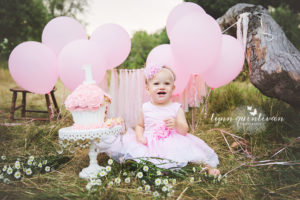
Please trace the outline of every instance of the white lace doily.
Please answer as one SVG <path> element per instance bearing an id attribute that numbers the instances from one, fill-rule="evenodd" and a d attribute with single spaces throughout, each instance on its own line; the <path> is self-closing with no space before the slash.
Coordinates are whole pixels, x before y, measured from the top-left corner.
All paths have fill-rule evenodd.
<path id="1" fill-rule="evenodd" d="M 83 140 L 89 139 L 91 140 L 99 138 L 99 139 L 103 139 L 108 136 L 114 136 L 116 137 L 122 133 L 122 126 L 116 126 L 112 128 L 104 128 L 94 129 L 78 130 L 71 127 L 67 127 L 60 129 L 59 130 L 59 140 L 66 140 L 70 141 Z"/>

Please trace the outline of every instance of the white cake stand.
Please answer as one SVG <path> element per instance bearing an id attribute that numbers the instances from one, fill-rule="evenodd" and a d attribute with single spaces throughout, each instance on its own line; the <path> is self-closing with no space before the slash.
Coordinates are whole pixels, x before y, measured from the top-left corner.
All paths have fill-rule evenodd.
<path id="1" fill-rule="evenodd" d="M 79 174 L 79 177 L 85 179 L 94 178 L 97 173 L 101 170 L 105 168 L 99 165 L 98 164 L 97 159 L 97 155 L 109 147 L 109 144 L 111 144 L 116 141 L 122 132 L 123 130 L 121 124 L 120 126 L 116 126 L 112 128 L 101 128 L 97 129 L 79 130 L 74 129 L 71 127 L 66 127 L 59 130 L 59 140 L 62 141 L 67 140 L 67 141 L 72 143 L 80 140 L 84 140 L 89 139 L 90 141 L 90 147 L 89 154 L 90 162 L 88 167 L 83 169 L 82 170 Z M 98 138 L 100 139 L 100 143 L 96 146 L 95 139 L 99 139 Z"/>

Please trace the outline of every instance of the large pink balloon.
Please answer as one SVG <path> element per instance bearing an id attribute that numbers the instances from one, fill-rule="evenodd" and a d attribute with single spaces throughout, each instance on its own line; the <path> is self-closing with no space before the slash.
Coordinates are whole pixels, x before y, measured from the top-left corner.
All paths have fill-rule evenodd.
<path id="1" fill-rule="evenodd" d="M 70 43 L 64 47 L 60 53 L 58 58 L 59 70 L 59 74 L 60 78 L 65 85 L 68 89 L 73 90 L 80 84 L 85 80 L 85 73 L 82 67 L 87 64 L 90 64 L 92 67 L 93 79 L 99 84 L 103 78 L 105 74 L 106 70 L 106 61 L 104 56 L 98 53 L 98 49 L 96 45 L 92 42 L 88 40 L 77 40 Z"/>
<path id="2" fill-rule="evenodd" d="M 93 33 L 90 39 L 93 42 L 98 46 L 100 52 L 104 53 L 104 54 L 107 59 L 108 68 L 112 68 L 117 66 L 124 62 L 128 56 L 130 52 L 131 46 L 131 41 L 129 35 L 126 30 L 119 25 L 110 23 L 98 27 Z"/>
<path id="3" fill-rule="evenodd" d="M 29 42 L 24 42 L 15 47 L 11 53 L 8 60 L 9 68 L 11 74 L 16 83 L 26 90 L 34 93 L 45 94 L 50 92 L 54 87 L 58 77 L 58 73 L 56 56 L 52 50 L 44 44 L 37 42 L 31 41 L 27 41 Z"/>
<path id="4" fill-rule="evenodd" d="M 146 65 L 151 65 L 151 64 L 170 67 L 174 72 L 176 76 L 175 85 L 176 87 L 174 93 L 175 95 L 178 94 L 182 93 L 186 86 L 188 82 L 189 78 L 189 72 L 182 67 L 175 63 L 174 60 L 171 48 L 169 44 L 164 44 L 158 46 L 151 50 L 151 51 L 148 55 L 146 62 Z"/>
<path id="5" fill-rule="evenodd" d="M 42 33 L 42 43 L 46 44 L 48 46 L 58 55 L 62 48 L 66 45 L 72 41 L 80 39 L 88 39 L 85 29 L 79 22 L 72 18 L 64 16 L 60 17 L 57 17 L 48 22 L 44 29 Z"/>
<path id="6" fill-rule="evenodd" d="M 217 22 L 211 16 L 204 14 L 194 12 L 194 13 L 185 16 L 178 21 L 172 32 L 172 36 L 170 39 L 171 46 L 176 62 L 188 70 L 192 73 L 201 73 L 216 65 L 220 54 L 222 40 L 221 39 L 221 30 Z"/>
<path id="7" fill-rule="evenodd" d="M 169 37 L 170 39 L 172 30 L 176 23 L 184 16 L 190 14 L 194 12 L 205 14 L 205 12 L 203 8 L 198 5 L 194 3 L 188 2 L 184 2 L 178 5 L 174 8 L 172 10 L 168 16 L 166 26 L 166 30 Z"/>
<path id="8" fill-rule="evenodd" d="M 223 35 L 222 40 L 221 56 L 218 63 L 215 68 L 213 68 L 210 70 L 206 71 L 203 75 L 203 77 L 207 84 L 208 85 L 213 88 L 217 88 L 222 86 L 232 81 L 241 71 L 243 67 L 244 61 L 244 53 L 243 48 L 240 42 L 235 38 L 231 36 L 227 35 Z"/>

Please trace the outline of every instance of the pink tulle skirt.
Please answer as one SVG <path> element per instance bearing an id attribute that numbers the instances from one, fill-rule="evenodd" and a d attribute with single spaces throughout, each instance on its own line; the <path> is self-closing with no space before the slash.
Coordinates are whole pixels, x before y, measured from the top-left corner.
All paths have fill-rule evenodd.
<path id="1" fill-rule="evenodd" d="M 199 163 L 203 163 L 208 165 L 212 167 L 216 167 L 219 163 L 218 157 L 214 150 L 209 147 L 204 141 L 197 137 L 191 134 L 188 134 L 184 136 L 178 133 L 174 132 L 167 137 L 158 139 L 153 132 L 144 132 L 144 136 L 147 138 L 148 144 L 144 145 L 138 142 L 137 142 L 135 133 L 133 129 L 129 129 L 126 134 L 122 136 L 121 140 L 116 140 L 111 144 L 103 151 L 116 160 L 121 162 L 128 159 L 132 159 L 138 161 L 139 163 L 140 159 L 147 160 L 153 163 L 157 166 L 163 168 L 173 168 L 184 167 L 189 162 Z"/>

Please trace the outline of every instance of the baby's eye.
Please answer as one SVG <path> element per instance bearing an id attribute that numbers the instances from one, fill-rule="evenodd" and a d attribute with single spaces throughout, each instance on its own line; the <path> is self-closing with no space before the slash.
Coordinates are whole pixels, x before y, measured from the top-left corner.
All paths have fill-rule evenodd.
<path id="1" fill-rule="evenodd" d="M 169 82 L 165 82 L 165 85 L 170 85 L 170 83 Z"/>
<path id="2" fill-rule="evenodd" d="M 157 82 L 155 82 L 154 85 L 159 85 L 159 83 Z"/>

